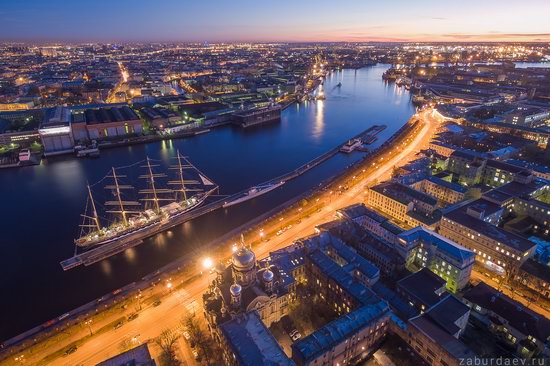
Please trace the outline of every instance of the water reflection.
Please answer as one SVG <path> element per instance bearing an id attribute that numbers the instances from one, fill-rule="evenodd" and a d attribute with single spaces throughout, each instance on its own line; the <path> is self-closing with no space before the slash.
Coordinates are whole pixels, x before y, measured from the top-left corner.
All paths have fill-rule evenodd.
<path id="1" fill-rule="evenodd" d="M 125 250 L 124 255 L 128 262 L 133 263 L 135 262 L 136 258 L 136 249 L 134 248 L 129 248 Z"/>
<path id="2" fill-rule="evenodd" d="M 72 198 L 72 194 L 77 194 L 81 191 L 81 187 L 86 184 L 86 179 L 82 164 L 77 159 L 70 159 L 50 164 L 47 168 L 52 172 L 48 172 L 53 182 L 50 188 Z"/>
<path id="3" fill-rule="evenodd" d="M 317 100 L 316 104 L 315 117 L 315 122 L 313 132 L 313 136 L 315 136 L 317 141 L 318 140 L 319 140 L 323 132 L 324 128 L 324 106 L 325 104 L 323 100 Z"/>
<path id="4" fill-rule="evenodd" d="M 162 233 L 158 234 L 152 238 L 153 242 L 157 248 L 161 249 L 165 249 L 167 244 L 167 238 L 166 233 Z"/>
<path id="5" fill-rule="evenodd" d="M 105 260 L 101 262 L 100 263 L 101 272 L 107 277 L 111 277 L 112 271 L 111 261 L 109 260 Z"/>

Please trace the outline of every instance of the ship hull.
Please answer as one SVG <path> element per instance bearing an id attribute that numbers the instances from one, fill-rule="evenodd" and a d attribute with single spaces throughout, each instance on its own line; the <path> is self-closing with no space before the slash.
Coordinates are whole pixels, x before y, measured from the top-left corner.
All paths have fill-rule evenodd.
<path id="1" fill-rule="evenodd" d="M 265 194 L 279 187 L 285 183 L 281 182 L 259 191 L 253 194 L 249 194 L 229 202 L 224 203 L 221 207 L 225 208 L 244 202 L 260 196 Z"/>
<path id="2" fill-rule="evenodd" d="M 191 211 L 199 206 L 212 194 L 214 190 L 207 192 L 197 200 L 194 204 L 189 206 L 182 210 L 170 215 L 165 219 L 156 221 L 144 226 L 128 232 L 99 241 L 91 242 L 88 244 L 79 243 L 75 241 L 75 243 L 79 248 L 88 249 L 108 244 L 112 244 L 116 242 L 120 243 L 121 245 L 130 242 L 143 239 L 161 232 L 177 224 L 179 219 L 182 215 Z"/>

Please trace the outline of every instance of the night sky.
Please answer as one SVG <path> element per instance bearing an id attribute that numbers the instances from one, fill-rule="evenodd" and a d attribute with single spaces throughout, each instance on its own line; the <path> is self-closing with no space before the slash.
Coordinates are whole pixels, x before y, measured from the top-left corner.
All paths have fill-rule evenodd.
<path id="1" fill-rule="evenodd" d="M 521 1 L 499 0 L 462 0 L 458 1 L 438 0 L 376 0 L 316 0 L 196 0 L 0 0 L 0 39 L 6 41 L 32 41 L 41 42 L 64 41 L 98 41 L 105 42 L 128 41 L 374 41 L 533 41 L 550 41 L 550 0 L 527 0 Z"/>

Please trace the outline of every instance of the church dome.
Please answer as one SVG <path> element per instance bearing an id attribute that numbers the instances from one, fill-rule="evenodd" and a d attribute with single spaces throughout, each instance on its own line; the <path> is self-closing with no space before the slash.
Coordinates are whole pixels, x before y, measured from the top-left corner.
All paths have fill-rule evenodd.
<path id="1" fill-rule="evenodd" d="M 236 251 L 233 255 L 232 262 L 235 267 L 239 269 L 244 269 L 249 268 L 254 266 L 255 262 L 255 254 L 250 250 L 243 246 Z"/>
<path id="2" fill-rule="evenodd" d="M 274 277 L 274 273 L 271 270 L 267 269 L 263 272 L 263 273 L 262 277 L 265 282 L 270 282 L 272 281 Z"/>
<path id="3" fill-rule="evenodd" d="M 236 297 L 241 295 L 242 288 L 239 284 L 235 283 L 230 287 L 230 291 L 232 295 Z"/>

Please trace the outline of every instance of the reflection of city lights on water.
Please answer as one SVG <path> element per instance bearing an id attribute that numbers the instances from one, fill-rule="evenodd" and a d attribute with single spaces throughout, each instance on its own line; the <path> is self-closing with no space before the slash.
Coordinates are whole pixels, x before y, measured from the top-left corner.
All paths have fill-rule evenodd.
<path id="1" fill-rule="evenodd" d="M 100 262 L 101 264 L 101 269 L 104 274 L 108 276 L 110 276 L 112 272 L 112 269 L 111 264 L 109 260 L 104 260 Z"/>
<path id="2" fill-rule="evenodd" d="M 130 262 L 134 262 L 136 258 L 136 252 L 134 248 L 129 248 L 124 252 L 126 259 L 128 259 Z"/>

